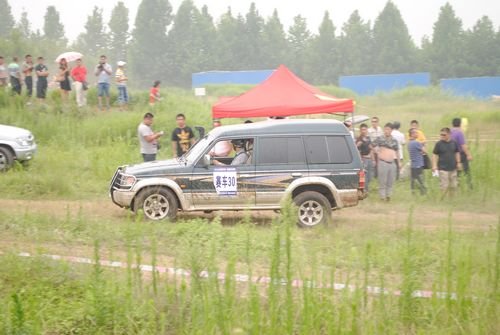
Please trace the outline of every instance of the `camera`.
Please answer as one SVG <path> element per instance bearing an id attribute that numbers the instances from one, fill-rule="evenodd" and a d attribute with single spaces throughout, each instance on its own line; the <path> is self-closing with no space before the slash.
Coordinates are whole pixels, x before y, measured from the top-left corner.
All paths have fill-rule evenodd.
<path id="1" fill-rule="evenodd" d="M 99 62 L 98 69 L 102 71 L 104 69 L 104 65 L 100 63 Z"/>

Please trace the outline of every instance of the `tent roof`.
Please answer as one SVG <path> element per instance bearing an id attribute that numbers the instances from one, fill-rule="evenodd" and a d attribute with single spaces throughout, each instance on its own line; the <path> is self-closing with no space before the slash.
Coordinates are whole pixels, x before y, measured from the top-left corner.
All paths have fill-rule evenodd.
<path id="1" fill-rule="evenodd" d="M 283 65 L 280 65 L 276 71 L 267 79 L 259 85 L 247 92 L 237 97 L 222 99 L 212 107 L 212 113 L 214 118 L 236 118 L 257 117 L 286 116 L 310 114 L 323 113 L 352 113 L 354 108 L 354 102 L 350 99 L 339 99 L 323 92 L 307 83 L 298 77 Z"/>

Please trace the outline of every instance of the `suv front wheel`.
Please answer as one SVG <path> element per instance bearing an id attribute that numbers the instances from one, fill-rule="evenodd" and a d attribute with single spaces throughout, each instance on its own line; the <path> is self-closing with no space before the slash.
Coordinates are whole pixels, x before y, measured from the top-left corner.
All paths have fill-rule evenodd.
<path id="1" fill-rule="evenodd" d="M 308 228 L 327 223 L 330 221 L 331 215 L 331 207 L 327 198 L 320 193 L 312 191 L 307 191 L 299 194 L 293 199 L 298 208 L 298 225 L 301 227 Z"/>
<path id="2" fill-rule="evenodd" d="M 177 213 L 178 205 L 175 195 L 168 189 L 161 187 L 150 187 L 141 191 L 134 201 L 134 212 L 138 213 L 139 210 L 142 210 L 146 218 L 151 220 L 174 219 Z"/>
<path id="3" fill-rule="evenodd" d="M 14 162 L 14 158 L 11 152 L 8 148 L 0 146 L 0 172 L 5 171 L 6 171 L 11 167 Z"/>

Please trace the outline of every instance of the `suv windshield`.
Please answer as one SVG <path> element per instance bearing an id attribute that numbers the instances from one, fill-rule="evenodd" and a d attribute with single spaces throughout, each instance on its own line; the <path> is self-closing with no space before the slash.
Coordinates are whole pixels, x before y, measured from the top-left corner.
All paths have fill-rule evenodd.
<path id="1" fill-rule="evenodd" d="M 209 143 L 213 140 L 213 136 L 207 135 L 194 144 L 186 154 L 182 156 L 182 159 L 187 161 L 188 162 L 194 162 L 207 147 Z"/>

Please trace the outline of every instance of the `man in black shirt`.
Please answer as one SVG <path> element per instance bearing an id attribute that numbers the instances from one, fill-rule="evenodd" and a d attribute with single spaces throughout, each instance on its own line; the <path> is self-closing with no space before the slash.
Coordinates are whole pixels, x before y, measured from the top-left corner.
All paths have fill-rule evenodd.
<path id="1" fill-rule="evenodd" d="M 49 74 L 48 69 L 46 65 L 44 65 L 44 61 L 43 57 L 38 57 L 38 63 L 35 67 L 34 69 L 36 73 L 37 77 L 36 94 L 38 99 L 41 101 L 46 97 L 47 86 L 48 86 L 47 78 Z"/>
<path id="2" fill-rule="evenodd" d="M 451 197 L 453 195 L 457 187 L 457 170 L 461 170 L 460 152 L 457 143 L 451 140 L 450 129 L 446 127 L 441 129 L 440 134 L 440 141 L 437 142 L 434 148 L 433 152 L 432 169 L 434 174 L 439 170 L 440 183 L 440 187 L 443 192 L 443 196 L 448 193 Z"/>
<path id="3" fill-rule="evenodd" d="M 180 157 L 186 153 L 194 143 L 194 134 L 190 127 L 186 126 L 185 122 L 185 118 L 184 114 L 179 114 L 176 116 L 176 120 L 178 127 L 174 129 L 171 136 L 172 144 L 172 148 L 174 157 Z"/>
<path id="4" fill-rule="evenodd" d="M 364 123 L 360 125 L 360 135 L 356 140 L 356 144 L 361 156 L 365 173 L 365 192 L 368 193 L 369 191 L 369 185 L 373 175 L 376 163 L 374 159 L 373 145 L 370 138 L 368 134 L 368 126 Z"/>

